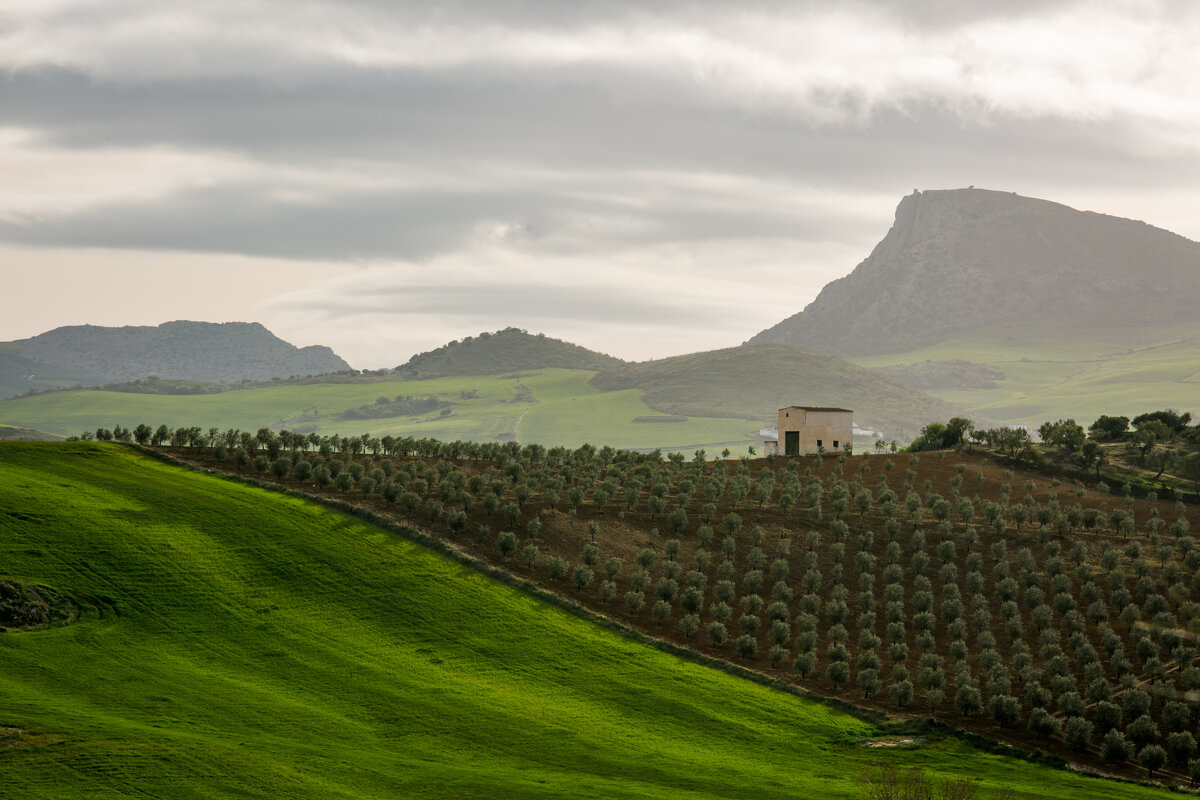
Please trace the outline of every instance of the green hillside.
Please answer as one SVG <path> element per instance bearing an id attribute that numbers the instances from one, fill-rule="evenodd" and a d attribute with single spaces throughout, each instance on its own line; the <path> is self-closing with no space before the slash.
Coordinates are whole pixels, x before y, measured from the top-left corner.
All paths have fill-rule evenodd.
<path id="1" fill-rule="evenodd" d="M 52 434 L 48 434 L 40 431 L 0 424 L 0 441 L 7 440 L 40 441 L 60 441 L 63 437 Z"/>
<path id="2" fill-rule="evenodd" d="M 66 626 L 0 633 L 0 737 L 0 795 L 7 797 L 697 797 L 850 797 L 865 763 L 915 764 L 1013 789 L 1021 797 L 1152 797 L 1161 792 L 1079 776 L 975 751 L 950 740 L 910 750 L 866 750 L 858 744 L 881 733 L 870 724 L 634 642 L 517 591 L 390 533 L 325 508 L 166 465 L 113 445 L 0 444 L 0 579 L 50 587 L 72 596 L 87 609 L 79 620 Z"/>
<path id="3" fill-rule="evenodd" d="M 830 405 L 854 409 L 856 423 L 865 428 L 880 429 L 890 438 L 906 439 L 916 434 L 925 420 L 945 419 L 959 412 L 956 408 L 847 361 L 783 344 L 761 344 L 725 349 L 620 366 L 601 371 L 591 382 L 600 389 L 642 389 L 647 404 L 663 412 L 701 416 L 736 416 L 774 420 L 778 409 L 786 405 Z"/>
<path id="4" fill-rule="evenodd" d="M 474 375 L 491 375 L 508 372 L 554 368 L 594 370 L 623 363 L 620 359 L 540 334 L 531 334 L 516 328 L 509 328 L 499 331 L 454 341 L 434 350 L 412 356 L 408 362 L 396 368 L 397 377 L 408 379 Z"/>
<path id="5" fill-rule="evenodd" d="M 972 388 L 949 385 L 924 387 L 930 394 L 968 410 L 973 416 L 986 421 L 1037 425 L 1044 421 L 1072 417 L 1086 424 L 1103 414 L 1134 416 L 1149 406 L 1170 407 L 1197 415 L 1200 408 L 1200 340 L 1191 329 L 1180 329 L 1168 335 L 1122 336 L 1097 329 L 1085 344 L 1070 338 L 1060 322 L 1047 321 L 1036 329 L 1018 330 L 1007 327 L 991 327 L 912 352 L 852 358 L 855 363 L 872 368 L 911 364 L 913 378 L 920 376 L 927 360 L 939 365 L 962 359 L 974 365 L 956 371 L 965 376 L 981 368 L 992 375 L 991 385 Z"/>
<path id="6" fill-rule="evenodd" d="M 352 435 L 364 433 L 476 441 L 516 440 L 551 445 L 577 446 L 585 442 L 631 448 L 691 449 L 721 445 L 740 449 L 762 442 L 756 436 L 763 419 L 730 418 L 696 419 L 665 425 L 648 424 L 634 419 L 664 416 L 644 403 L 638 390 L 602 392 L 588 383 L 592 372 L 549 369 L 531 373 L 443 378 L 434 380 L 296 385 L 244 389 L 207 395 L 157 395 L 88 390 L 57 392 L 0 401 L 0 422 L 65 435 L 75 435 L 98 427 L 131 426 L 140 423 L 256 430 L 260 427 L 286 428 L 295 432 Z M 380 419 L 346 419 L 340 413 L 398 395 L 433 396 L 450 403 L 449 410 Z"/>

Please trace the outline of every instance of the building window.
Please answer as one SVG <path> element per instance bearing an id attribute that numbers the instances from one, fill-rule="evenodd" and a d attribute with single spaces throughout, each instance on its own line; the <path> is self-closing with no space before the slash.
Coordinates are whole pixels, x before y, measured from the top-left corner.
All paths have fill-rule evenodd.
<path id="1" fill-rule="evenodd" d="M 832 444 L 834 449 L 837 449 L 839 444 L 837 440 L 834 440 Z"/>
<path id="2" fill-rule="evenodd" d="M 823 446 L 823 444 L 822 440 L 818 439 L 816 442 L 816 446 L 819 448 Z"/>

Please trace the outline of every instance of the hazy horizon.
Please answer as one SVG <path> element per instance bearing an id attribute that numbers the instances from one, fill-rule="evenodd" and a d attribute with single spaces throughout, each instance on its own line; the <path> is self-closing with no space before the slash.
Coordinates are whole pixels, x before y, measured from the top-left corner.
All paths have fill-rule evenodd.
<path id="1" fill-rule="evenodd" d="M 326 344 L 357 368 L 394 366 L 452 339 L 513 326 L 635 361 L 735 345 L 804 307 L 827 282 L 847 274 L 887 232 L 898 200 L 915 190 L 986 187 L 1135 219 L 1200 241 L 1200 19 L 1200 9 L 1186 2 L 1016 2 L 997 10 L 984 3 L 901 2 L 681 4 L 667 12 L 603 0 L 572 4 L 518 0 L 392 6 L 370 0 L 226 3 L 179 9 L 139 0 L 20 0 L 0 13 L 0 171 L 0 246 L 8 298 L 0 340 L 24 338 L 65 324 L 146 325 L 176 319 L 259 322 L 296 345 Z"/>

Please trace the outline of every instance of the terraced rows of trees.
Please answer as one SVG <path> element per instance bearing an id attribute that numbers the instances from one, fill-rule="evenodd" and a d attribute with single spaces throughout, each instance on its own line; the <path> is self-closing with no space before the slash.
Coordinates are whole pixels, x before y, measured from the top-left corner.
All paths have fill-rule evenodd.
<path id="1" fill-rule="evenodd" d="M 1197 508 L 1163 497 L 1134 498 L 1007 467 L 999 458 L 951 451 L 748 461 L 627 452 L 587 446 L 577 449 L 382 438 L 140 427 L 97 432 L 97 436 L 172 447 L 187 460 L 363 504 L 453 540 L 461 546 L 640 628 L 779 676 L 823 694 L 901 712 L 947 718 L 956 725 L 1114 771 L 1180 782 L 1200 773 L 1198 751 L 1200 672 L 1194 634 L 1200 630 L 1200 551 L 1192 534 Z"/>

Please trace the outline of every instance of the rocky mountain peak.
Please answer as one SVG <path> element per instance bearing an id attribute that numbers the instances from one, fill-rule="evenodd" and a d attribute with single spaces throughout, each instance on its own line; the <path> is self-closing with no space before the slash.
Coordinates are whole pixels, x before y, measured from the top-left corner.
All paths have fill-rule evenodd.
<path id="1" fill-rule="evenodd" d="M 803 311 L 756 335 L 749 343 L 783 342 L 831 353 L 854 355 L 907 351 L 983 326 L 998 324 L 1025 325 L 1048 316 L 1083 327 L 1144 325 L 1149 317 L 1162 326 L 1191 321 L 1200 295 L 1200 244 L 1141 222 L 1073 209 L 1060 204 L 1004 192 L 971 188 L 915 192 L 900 201 L 892 228 L 853 273 L 829 284 Z"/>

